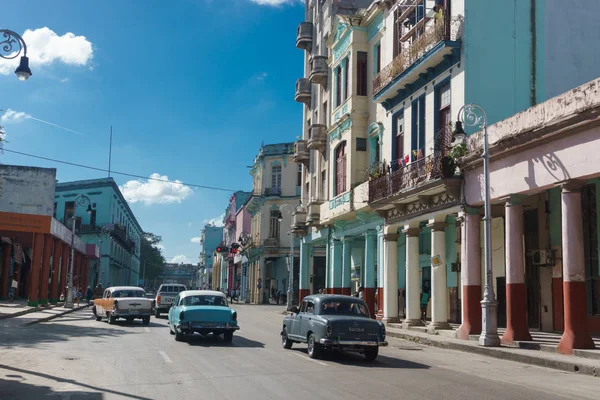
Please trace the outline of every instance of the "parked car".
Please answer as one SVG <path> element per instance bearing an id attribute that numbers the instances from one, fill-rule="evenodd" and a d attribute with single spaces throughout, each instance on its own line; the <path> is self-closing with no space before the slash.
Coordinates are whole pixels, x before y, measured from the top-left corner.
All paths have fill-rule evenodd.
<path id="1" fill-rule="evenodd" d="M 168 316 L 168 324 L 170 333 L 175 335 L 175 340 L 179 341 L 183 340 L 184 336 L 195 333 L 206 335 L 211 333 L 215 335 L 223 335 L 225 342 L 231 342 L 235 331 L 240 329 L 237 320 L 237 312 L 229 307 L 227 299 L 223 293 L 217 291 L 203 290 L 191 290 L 182 292 L 177 295 L 174 304 L 169 311 Z"/>
<path id="2" fill-rule="evenodd" d="M 363 353 L 367 359 L 371 361 L 377 358 L 379 346 L 387 346 L 385 327 L 382 322 L 372 319 L 364 301 L 355 297 L 340 295 L 312 295 L 304 298 L 299 308 L 293 307 L 292 314 L 285 317 L 281 333 L 282 345 L 285 349 L 290 349 L 294 343 L 308 343 L 308 355 L 312 358 L 319 358 L 324 351 L 335 349 Z"/>
<path id="3" fill-rule="evenodd" d="M 149 324 L 151 314 L 152 300 L 145 297 L 145 291 L 139 287 L 121 286 L 116 286 L 105 289 L 102 298 L 94 300 L 92 311 L 95 316 L 97 321 L 101 321 L 103 318 L 107 318 L 109 324 L 114 324 L 118 318 L 124 319 L 128 322 L 132 322 L 135 319 L 141 319 L 144 325 Z"/>
<path id="4" fill-rule="evenodd" d="M 186 290 L 186 286 L 182 284 L 161 284 L 157 292 L 155 300 L 153 305 L 155 318 L 159 318 L 161 313 L 167 312 L 171 307 L 179 293 Z"/>

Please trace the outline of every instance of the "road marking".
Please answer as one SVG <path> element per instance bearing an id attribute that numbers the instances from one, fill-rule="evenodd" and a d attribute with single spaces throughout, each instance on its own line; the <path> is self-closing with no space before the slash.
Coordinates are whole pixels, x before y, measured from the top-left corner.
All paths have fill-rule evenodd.
<path id="1" fill-rule="evenodd" d="M 172 361 L 164 351 L 158 351 L 158 352 L 162 357 L 166 363 L 172 363 Z"/>
<path id="2" fill-rule="evenodd" d="M 144 330 L 149 333 L 151 332 L 149 328 L 147 327 L 145 327 Z"/>
<path id="3" fill-rule="evenodd" d="M 305 360 L 317 363 L 318 364 L 325 366 L 328 366 L 328 364 L 312 359 L 301 354 L 300 353 L 292 352 L 293 353 L 288 353 L 288 354 L 297 356 Z"/>

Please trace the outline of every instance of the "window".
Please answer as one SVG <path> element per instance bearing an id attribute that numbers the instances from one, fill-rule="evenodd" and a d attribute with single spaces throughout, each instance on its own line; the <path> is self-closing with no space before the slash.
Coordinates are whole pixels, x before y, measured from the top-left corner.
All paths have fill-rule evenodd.
<path id="1" fill-rule="evenodd" d="M 308 181 L 305 186 L 306 193 L 305 197 L 308 199 L 310 199 L 310 185 Z"/>
<path id="2" fill-rule="evenodd" d="M 297 180 L 297 186 L 300 187 L 302 186 L 302 165 L 298 165 Z"/>
<path id="3" fill-rule="evenodd" d="M 394 117 L 394 122 L 393 131 L 395 131 L 394 145 L 393 152 L 393 158 L 394 162 L 392 164 L 394 169 L 399 165 L 401 165 L 404 160 L 404 116 L 403 112 Z"/>
<path id="4" fill-rule="evenodd" d="M 380 155 L 380 140 L 378 136 L 375 140 L 375 163 L 379 163 L 380 161 L 381 156 Z"/>
<path id="5" fill-rule="evenodd" d="M 307 301 L 303 301 L 299 311 L 301 312 L 305 312 L 307 307 Z"/>
<path id="6" fill-rule="evenodd" d="M 306 312 L 308 314 L 314 314 L 314 302 L 310 301 L 307 302 L 305 313 Z"/>
<path id="7" fill-rule="evenodd" d="M 411 148 L 412 152 L 411 156 L 413 161 L 423 158 L 425 155 L 426 150 L 425 145 L 425 94 L 412 102 L 412 121 L 411 144 Z"/>
<path id="8" fill-rule="evenodd" d="M 280 189 L 281 187 L 282 172 L 282 168 L 281 165 L 273 165 L 272 168 L 272 177 L 271 188 L 276 189 L 274 188 Z"/>
<path id="9" fill-rule="evenodd" d="M 321 178 L 322 186 L 321 191 L 322 189 L 321 196 L 322 194 L 322 199 L 326 199 L 327 197 L 327 184 L 326 180 L 327 174 L 326 170 L 325 170 L 321 172 Z"/>
<path id="10" fill-rule="evenodd" d="M 63 222 L 64 224 L 68 224 L 69 220 L 74 216 L 75 210 L 75 202 L 71 201 L 65 203 L 65 208 L 63 218 L 64 218 Z"/>
<path id="11" fill-rule="evenodd" d="M 342 99 L 342 69 L 340 64 L 335 70 L 335 81 L 336 85 L 335 100 L 335 105 L 336 107 L 340 105 L 341 105 Z"/>
<path id="12" fill-rule="evenodd" d="M 277 210 L 271 210 L 270 217 L 270 221 L 269 238 L 276 238 L 278 239 L 280 235 L 280 223 L 278 217 L 279 219 L 279 211 Z"/>
<path id="13" fill-rule="evenodd" d="M 335 155 L 336 161 L 336 196 L 346 191 L 346 143 L 344 142 L 337 147 Z"/>
<path id="14" fill-rule="evenodd" d="M 347 57 L 344 61 L 345 68 L 343 69 L 344 79 L 344 84 L 343 101 L 344 101 L 348 98 L 349 80 L 349 60 Z"/>
<path id="15" fill-rule="evenodd" d="M 324 120 L 323 122 L 324 124 L 328 124 L 328 116 L 327 111 L 328 105 L 326 100 L 323 104 L 323 116 Z"/>
<path id="16" fill-rule="evenodd" d="M 356 138 L 356 151 L 367 151 L 367 139 L 365 138 Z"/>
<path id="17" fill-rule="evenodd" d="M 97 210 L 93 209 L 90 215 L 90 225 L 95 226 L 96 224 L 96 211 Z"/>
<path id="18" fill-rule="evenodd" d="M 437 130 L 442 128 L 447 127 L 451 120 L 450 109 L 451 97 L 450 84 L 448 83 L 441 86 L 437 89 L 437 101 L 439 105 L 438 114 L 438 125 Z"/>
<path id="19" fill-rule="evenodd" d="M 53 217 L 56 218 L 57 206 L 57 202 L 54 202 L 54 206 Z"/>
<path id="20" fill-rule="evenodd" d="M 372 75 L 375 75 L 379 73 L 381 69 L 381 45 L 382 44 L 378 43 L 374 46 L 374 74 Z"/>
<path id="21" fill-rule="evenodd" d="M 367 96 L 367 79 L 368 81 L 367 72 L 367 52 L 363 52 L 359 51 L 357 54 L 357 96 Z"/>

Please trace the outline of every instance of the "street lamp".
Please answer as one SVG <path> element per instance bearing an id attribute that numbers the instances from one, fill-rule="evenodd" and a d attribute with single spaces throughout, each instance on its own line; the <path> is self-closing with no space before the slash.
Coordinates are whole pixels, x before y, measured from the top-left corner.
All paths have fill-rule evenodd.
<path id="1" fill-rule="evenodd" d="M 15 32 L 7 29 L 0 29 L 0 31 L 4 40 L 0 42 L 0 57 L 6 59 L 15 59 L 23 51 L 24 55 L 21 57 L 19 65 L 15 71 L 15 73 L 20 81 L 26 81 L 32 74 L 32 73 L 29 67 L 29 59 L 27 56 L 27 47 L 25 42 L 21 36 Z M 18 46 L 13 53 L 13 45 L 17 45 Z"/>
<path id="2" fill-rule="evenodd" d="M 493 288 L 493 280 L 491 245 L 491 216 L 490 193 L 489 160 L 488 138 L 487 125 L 487 117 L 485 111 L 479 106 L 475 104 L 466 104 L 459 110 L 454 135 L 454 144 L 464 143 L 466 136 L 464 131 L 462 125 L 483 129 L 483 134 L 484 146 L 482 155 L 484 167 L 484 185 L 485 189 L 484 208 L 484 236 L 485 268 L 485 284 L 483 300 L 481 301 L 482 311 L 482 331 L 478 341 L 480 345 L 488 347 L 500 346 L 500 339 L 497 332 L 497 303 Z"/>
<path id="3" fill-rule="evenodd" d="M 286 307 L 289 312 L 292 308 L 293 300 L 293 288 L 294 266 L 294 249 L 295 245 L 294 241 L 295 237 L 295 233 L 292 231 L 291 226 L 292 222 L 290 220 L 290 230 L 289 234 L 291 235 L 290 242 L 290 252 L 288 270 L 288 285 Z M 280 205 L 280 209 L 277 214 L 277 218 L 279 222 L 283 222 L 283 216 L 281 210 L 285 211 L 286 213 L 292 215 L 294 210 L 289 204 Z"/>
<path id="4" fill-rule="evenodd" d="M 72 235 L 71 244 L 70 265 L 68 274 L 67 278 L 67 290 L 66 301 L 64 305 L 65 308 L 73 308 L 73 280 L 74 258 L 74 247 L 76 224 L 77 217 L 76 216 L 77 206 L 88 206 L 86 211 L 88 215 L 92 215 L 91 199 L 83 194 L 77 196 L 74 203 L 74 211 L 72 219 Z"/>

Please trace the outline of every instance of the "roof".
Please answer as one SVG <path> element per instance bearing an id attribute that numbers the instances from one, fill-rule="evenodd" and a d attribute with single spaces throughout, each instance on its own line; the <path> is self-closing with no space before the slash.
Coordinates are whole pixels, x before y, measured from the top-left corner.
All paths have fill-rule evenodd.
<path id="1" fill-rule="evenodd" d="M 208 290 L 188 290 L 180 292 L 180 296 L 184 297 L 196 295 L 195 296 L 201 295 L 210 296 L 216 296 L 225 297 L 225 296 L 222 292 L 218 291 Z"/>
<path id="2" fill-rule="evenodd" d="M 106 289 L 113 291 L 118 290 L 139 290 L 144 291 L 144 289 L 136 286 L 112 286 Z"/>

